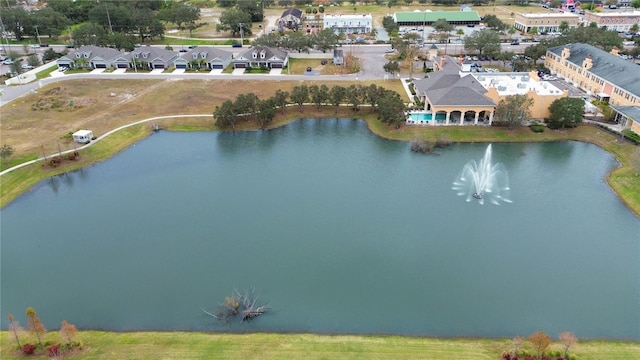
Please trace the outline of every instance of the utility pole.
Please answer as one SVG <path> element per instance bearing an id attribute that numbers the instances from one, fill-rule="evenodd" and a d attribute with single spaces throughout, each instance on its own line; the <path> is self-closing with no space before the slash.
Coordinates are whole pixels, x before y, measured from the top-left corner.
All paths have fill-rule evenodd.
<path id="1" fill-rule="evenodd" d="M 5 44 L 0 41 L 0 44 L 2 44 L 2 48 L 5 55 L 9 55 L 7 51 L 6 52 Z M 2 28 L 2 31 L 5 31 L 4 24 L 3 24 L 1 16 L 0 17 L 0 28 Z M 5 38 L 7 43 L 7 46 L 9 46 L 9 50 L 10 50 L 10 46 L 9 43 L 8 38 L 9 37 Z M 3 35 L 2 37 L 4 37 Z"/>
<path id="2" fill-rule="evenodd" d="M 111 22 L 108 8 L 107 4 L 105 4 L 105 7 L 108 20 L 109 25 L 110 33 L 113 34 L 113 31 Z"/>
<path id="3" fill-rule="evenodd" d="M 38 30 L 38 25 L 34 25 L 35 30 L 38 43 L 39 44 L 41 44 L 40 37 Z"/>
<path id="4" fill-rule="evenodd" d="M 241 45 L 244 45 L 243 39 L 244 37 L 244 33 L 243 29 L 244 23 L 239 23 L 240 32 L 241 38 Z"/>

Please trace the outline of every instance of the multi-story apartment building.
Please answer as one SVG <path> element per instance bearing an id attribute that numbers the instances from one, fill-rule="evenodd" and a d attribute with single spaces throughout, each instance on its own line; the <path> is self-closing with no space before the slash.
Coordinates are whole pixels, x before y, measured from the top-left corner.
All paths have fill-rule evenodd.
<path id="1" fill-rule="evenodd" d="M 587 11 L 584 15 L 584 22 L 587 24 L 596 23 L 598 27 L 621 32 L 627 32 L 635 24 L 640 24 L 640 11 L 636 10 L 631 11 L 600 12 L 593 12 Z"/>
<path id="2" fill-rule="evenodd" d="M 640 134 L 640 69 L 637 65 L 618 56 L 618 49 L 614 47 L 610 53 L 590 45 L 578 43 L 548 48 L 544 65 L 560 77 L 599 99 L 608 102 L 617 113 L 615 120 L 625 127 Z"/>
<path id="3" fill-rule="evenodd" d="M 542 13 L 516 13 L 514 20 L 514 28 L 524 33 L 529 33 L 534 26 L 539 33 L 546 32 L 558 32 L 560 26 L 563 22 L 567 23 L 569 29 L 576 28 L 580 23 L 580 16 L 569 12 L 546 12 Z"/>
<path id="4" fill-rule="evenodd" d="M 368 14 L 352 15 L 349 14 L 345 15 L 324 15 L 323 26 L 324 29 L 332 29 L 337 34 L 342 33 L 346 34 L 359 33 L 370 33 L 372 29 L 372 15 Z"/>

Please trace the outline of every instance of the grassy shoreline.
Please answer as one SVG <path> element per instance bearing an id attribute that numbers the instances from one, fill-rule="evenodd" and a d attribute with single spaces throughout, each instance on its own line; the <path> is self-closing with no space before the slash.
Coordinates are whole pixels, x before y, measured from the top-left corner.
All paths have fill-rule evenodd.
<path id="1" fill-rule="evenodd" d="M 440 338 L 372 335 L 330 335 L 266 333 L 234 334 L 191 332 L 126 332 L 80 331 L 76 340 L 83 342 L 84 350 L 70 358 L 77 359 L 237 359 L 354 359 L 426 359 L 495 360 L 503 353 L 512 349 L 511 339 Z M 638 358 L 640 354 L 640 342 L 591 340 L 577 343 L 568 353 L 580 360 L 622 360 Z M 4 330 L 0 334 L 0 359 L 19 359 L 24 357 L 16 352 L 14 335 Z M 44 341 L 59 342 L 59 335 L 55 332 L 46 333 Z M 556 340 L 548 351 L 562 351 L 562 345 Z M 35 342 L 31 335 L 22 335 L 22 341 Z"/>
<path id="2" fill-rule="evenodd" d="M 622 201 L 631 211 L 640 216 L 640 177 L 636 177 L 632 165 L 632 159 L 636 146 L 610 134 L 594 126 L 582 125 L 574 129 L 556 130 L 547 130 L 542 133 L 534 133 L 525 127 L 511 130 L 504 128 L 469 126 L 465 127 L 412 127 L 404 126 L 399 129 L 392 128 L 380 122 L 366 108 L 355 114 L 347 109 L 321 108 L 306 106 L 303 112 L 290 107 L 285 114 L 279 114 L 267 129 L 273 129 L 302 118 L 355 118 L 364 120 L 373 134 L 389 140 L 404 141 L 418 140 L 435 141 L 444 136 L 454 142 L 519 142 L 580 141 L 594 144 L 609 152 L 616 158 L 620 165 L 608 174 L 606 181 Z M 53 169 L 40 163 L 27 166 L 0 177 L 0 207 L 6 206 L 41 180 L 57 175 L 87 167 L 109 158 L 153 133 L 148 125 L 141 124 L 124 129 L 106 138 L 100 142 L 82 151 L 79 161 L 64 164 Z M 158 121 L 164 129 L 174 131 L 220 131 L 211 120 L 176 118 Z M 260 130 L 254 122 L 239 122 L 238 131 Z"/>

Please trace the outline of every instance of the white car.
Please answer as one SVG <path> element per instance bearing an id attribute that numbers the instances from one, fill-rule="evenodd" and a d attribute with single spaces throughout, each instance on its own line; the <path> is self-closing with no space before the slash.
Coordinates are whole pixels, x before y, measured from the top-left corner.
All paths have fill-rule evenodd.
<path id="1" fill-rule="evenodd" d="M 6 65 L 10 65 L 13 64 L 13 60 L 12 60 L 9 58 L 5 59 L 3 62 L 2 60 L 2 64 Z"/>
<path id="2" fill-rule="evenodd" d="M 32 66 L 28 64 L 23 64 L 22 66 L 21 64 L 21 68 L 25 70 L 29 70 L 33 69 L 33 66 Z"/>
<path id="3" fill-rule="evenodd" d="M 390 48 L 386 50 L 385 49 L 385 53 L 394 53 L 395 51 L 394 49 Z"/>
<path id="4" fill-rule="evenodd" d="M 35 49 L 36 48 L 40 48 L 40 45 L 38 44 L 33 44 L 29 45 L 30 47 Z"/>

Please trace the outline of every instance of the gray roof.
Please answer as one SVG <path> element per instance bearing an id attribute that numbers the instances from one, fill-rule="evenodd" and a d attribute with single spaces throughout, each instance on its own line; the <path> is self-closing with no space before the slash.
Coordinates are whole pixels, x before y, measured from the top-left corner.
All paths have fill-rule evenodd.
<path id="1" fill-rule="evenodd" d="M 187 61 L 193 60 L 194 53 L 199 60 L 203 53 L 207 61 L 211 61 L 217 59 L 224 61 L 228 60 L 232 57 L 232 53 L 230 52 L 213 47 L 203 47 L 199 46 L 188 51 L 189 52 L 182 53 L 178 56 Z"/>
<path id="2" fill-rule="evenodd" d="M 174 51 L 155 47 L 147 46 L 144 47 L 140 47 L 133 50 L 130 54 L 134 57 L 134 54 L 139 54 L 138 58 L 142 59 L 143 58 L 148 61 L 152 61 L 156 59 L 160 59 L 167 62 L 172 60 L 179 55 Z"/>
<path id="3" fill-rule="evenodd" d="M 285 10 L 280 17 L 283 18 L 289 15 L 293 16 L 297 18 L 302 19 L 302 14 L 303 14 L 301 10 L 296 8 L 293 8 Z"/>
<path id="4" fill-rule="evenodd" d="M 631 119 L 636 122 L 640 123 L 640 107 L 636 106 L 617 106 L 611 105 L 611 109 L 612 108 L 619 113 Z"/>
<path id="5" fill-rule="evenodd" d="M 263 46 L 253 46 L 245 51 L 239 55 L 238 60 L 244 59 L 247 60 L 253 60 L 252 54 L 255 52 L 259 53 L 263 51 L 265 52 L 265 60 L 269 60 L 275 57 L 281 60 L 287 59 L 288 54 L 287 52 L 276 48 Z"/>
<path id="6" fill-rule="evenodd" d="M 560 57 L 565 46 L 569 46 L 570 54 L 568 60 L 569 62 L 581 67 L 583 61 L 587 56 L 591 56 L 593 65 L 589 72 L 635 95 L 640 97 L 640 68 L 635 64 L 605 51 L 588 44 L 577 43 L 575 44 L 570 44 L 553 47 L 548 49 L 548 51 Z"/>
<path id="7" fill-rule="evenodd" d="M 122 54 L 121 52 L 111 48 L 100 47 L 96 46 L 89 45 L 83 46 L 65 56 L 73 61 L 76 57 L 76 54 L 87 54 L 86 60 L 91 60 L 97 57 L 102 59 L 108 62 L 112 59 Z"/>
<path id="8" fill-rule="evenodd" d="M 487 90 L 471 76 L 460 77 L 459 73 L 452 73 L 448 71 L 440 71 L 431 74 L 429 78 L 416 80 L 414 83 L 419 95 L 425 95 L 434 106 L 495 106 L 495 102 L 484 95 Z M 450 57 L 448 63 L 452 60 Z"/>

